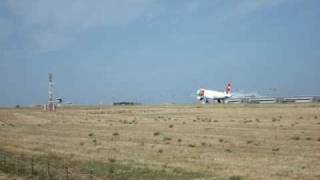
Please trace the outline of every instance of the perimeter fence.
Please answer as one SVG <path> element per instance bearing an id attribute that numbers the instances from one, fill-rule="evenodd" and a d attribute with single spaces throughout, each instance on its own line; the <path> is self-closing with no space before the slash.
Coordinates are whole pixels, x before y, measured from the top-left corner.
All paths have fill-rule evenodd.
<path id="1" fill-rule="evenodd" d="M 50 157 L 46 157 L 32 156 L 24 154 L 16 154 L 6 151 L 0 150 L 0 171 L 10 176 L 19 177 L 26 179 L 52 180 L 100 180 L 105 178 L 100 178 L 95 175 L 93 170 L 87 170 L 76 168 L 72 168 L 74 167 L 69 165 L 72 163 L 64 162 L 60 162 L 64 160 L 59 159 L 59 160 Z"/>

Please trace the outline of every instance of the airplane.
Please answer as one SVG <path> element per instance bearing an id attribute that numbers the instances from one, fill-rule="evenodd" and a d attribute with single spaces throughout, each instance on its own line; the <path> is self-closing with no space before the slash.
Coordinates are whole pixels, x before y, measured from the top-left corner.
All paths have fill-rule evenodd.
<path id="1" fill-rule="evenodd" d="M 231 97 L 231 83 L 229 82 L 226 87 L 226 88 L 225 92 L 209 90 L 205 89 L 202 88 L 197 90 L 196 95 L 197 93 L 197 100 L 198 100 L 204 104 L 207 103 L 209 103 L 209 100 L 217 101 L 219 103 L 223 102 L 227 99 Z"/>

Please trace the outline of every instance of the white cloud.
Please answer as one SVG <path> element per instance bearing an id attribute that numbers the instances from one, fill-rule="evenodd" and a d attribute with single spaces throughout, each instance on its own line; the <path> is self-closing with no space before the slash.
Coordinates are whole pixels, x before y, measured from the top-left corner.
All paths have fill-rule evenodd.
<path id="1" fill-rule="evenodd" d="M 78 33 L 84 32 L 91 28 L 95 28 L 113 26 L 122 26 L 132 23 L 142 16 L 144 12 L 155 0 L 89 0 L 56 0 L 52 1 L 38 0 L 7 0 L 5 4 L 6 7 L 11 14 L 10 18 L 6 19 L 6 21 L 10 20 L 19 25 L 11 28 L 12 33 L 13 28 L 17 28 L 23 32 L 27 41 L 28 45 L 41 52 L 52 51 L 60 48 L 67 44 L 70 40 L 75 39 Z M 0 38 L 3 36 L 8 36 L 6 31 L 1 30 L 0 34 Z M 3 22 L 0 21 L 1 26 Z"/>
<path id="2" fill-rule="evenodd" d="M 289 0 L 241 0 L 243 1 L 238 1 L 238 3 L 236 3 L 229 9 L 225 10 L 224 16 L 223 19 L 225 20 L 230 18 L 241 17 L 247 16 L 259 11 L 262 10 L 268 9 L 282 4 L 288 1 Z"/>
<path id="3" fill-rule="evenodd" d="M 4 17 L 0 17 L 0 46 L 4 46 L 11 47 L 6 42 L 9 37 L 20 38 L 18 42 L 26 47 L 25 50 L 32 54 L 53 51 L 62 48 L 75 41 L 81 34 L 93 28 L 105 28 L 111 26 L 125 26 L 142 19 L 149 23 L 160 18 L 161 13 L 175 12 L 170 19 L 173 25 L 178 22 L 188 14 L 197 13 L 201 7 L 207 6 L 205 2 L 195 0 L 182 2 L 179 7 L 161 6 L 161 3 L 156 3 L 160 0 L 51 0 L 5 0 L 4 6 L 9 13 Z M 221 0 L 218 0 L 209 2 L 215 4 L 213 11 L 215 18 L 212 23 L 219 23 L 219 20 L 226 21 L 237 17 L 246 16 L 263 9 L 273 7 L 279 5 L 289 0 L 242 0 L 225 3 L 227 1 Z"/>

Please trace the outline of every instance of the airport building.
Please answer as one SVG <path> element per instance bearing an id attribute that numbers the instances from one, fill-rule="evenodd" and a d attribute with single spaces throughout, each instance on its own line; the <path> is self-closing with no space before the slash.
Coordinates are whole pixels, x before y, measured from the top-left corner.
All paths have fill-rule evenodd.
<path id="1" fill-rule="evenodd" d="M 250 97 L 238 98 L 231 98 L 227 100 L 226 99 L 226 103 L 235 104 L 245 103 L 254 104 L 263 104 L 282 103 L 305 103 L 320 102 L 320 96 L 297 96 L 295 97 L 266 97 L 254 98 Z"/>

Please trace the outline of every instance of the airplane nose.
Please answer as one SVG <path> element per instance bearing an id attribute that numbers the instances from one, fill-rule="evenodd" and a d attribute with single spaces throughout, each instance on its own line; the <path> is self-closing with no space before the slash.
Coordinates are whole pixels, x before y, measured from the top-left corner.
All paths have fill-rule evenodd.
<path id="1" fill-rule="evenodd" d="M 200 94 L 200 90 L 201 89 L 197 90 L 196 94 L 199 95 Z"/>

